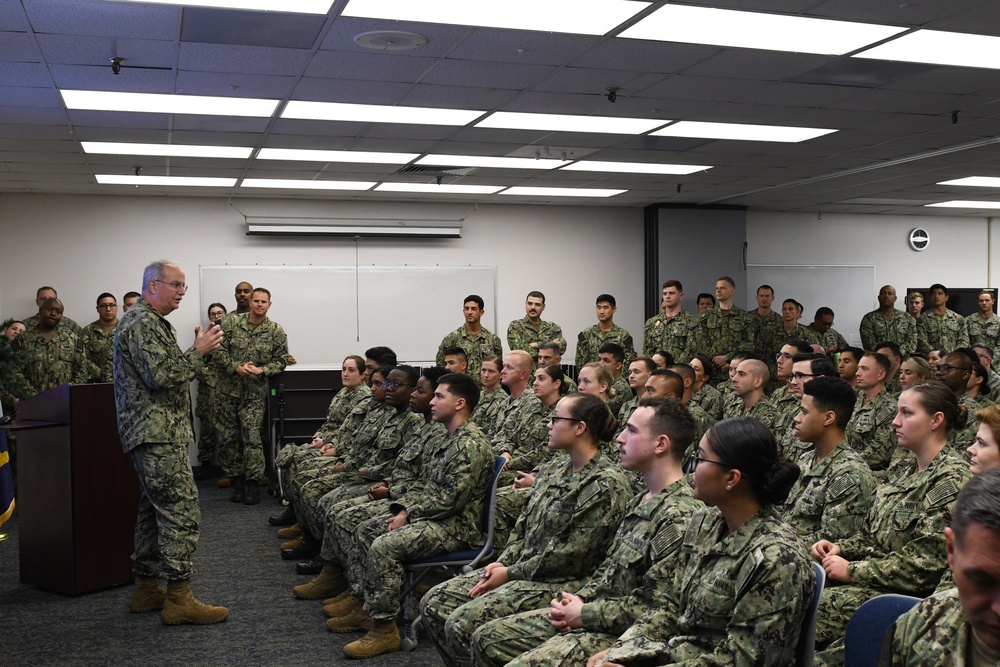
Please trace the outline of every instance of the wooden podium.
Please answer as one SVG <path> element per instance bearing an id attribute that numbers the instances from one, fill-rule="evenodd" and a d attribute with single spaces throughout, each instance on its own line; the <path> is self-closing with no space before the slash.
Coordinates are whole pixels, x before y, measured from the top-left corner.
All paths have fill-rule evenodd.
<path id="1" fill-rule="evenodd" d="M 78 594 L 132 582 L 131 557 L 139 494 L 138 481 L 130 458 L 123 453 L 118 433 L 112 383 L 81 385 L 62 385 L 22 402 L 16 419 L 5 427 L 17 433 L 20 582 L 45 590 L 66 594 Z"/>

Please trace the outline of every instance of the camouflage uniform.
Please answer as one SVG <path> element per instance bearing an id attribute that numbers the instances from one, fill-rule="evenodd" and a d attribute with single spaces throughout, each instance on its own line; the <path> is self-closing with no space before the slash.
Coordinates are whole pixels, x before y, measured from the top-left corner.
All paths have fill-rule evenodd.
<path id="1" fill-rule="evenodd" d="M 510 350 L 522 350 L 529 353 L 537 363 L 538 348 L 530 345 L 532 343 L 540 344 L 553 341 L 559 345 L 560 353 L 566 352 L 567 343 L 560 326 L 552 322 L 541 321 L 537 328 L 526 317 L 513 321 L 508 325 L 507 336 L 507 341 Z"/>
<path id="2" fill-rule="evenodd" d="M 224 336 L 222 344 L 211 358 L 219 372 L 217 386 L 223 404 L 218 423 L 220 443 L 219 456 L 224 473 L 230 477 L 242 476 L 249 480 L 256 480 L 263 476 L 265 465 L 262 435 L 267 394 L 267 378 L 276 375 L 286 368 L 288 354 L 287 337 L 282 327 L 267 317 L 256 327 L 250 323 L 248 314 L 225 317 L 221 324 Z M 236 367 L 247 361 L 264 370 L 263 375 L 240 376 L 236 374 Z"/>
<path id="3" fill-rule="evenodd" d="M 494 455 L 509 454 L 512 458 L 509 467 L 510 471 L 528 471 L 537 470 L 541 462 L 547 458 L 550 452 L 542 444 L 548 440 L 548 433 L 542 417 L 543 407 L 540 400 L 529 389 L 525 389 L 519 397 L 508 396 L 506 404 L 499 414 L 494 436 L 492 442 Z M 502 484 L 513 483 L 513 474 L 508 478 L 502 478 Z"/>
<path id="4" fill-rule="evenodd" d="M 509 396 L 503 388 L 498 386 L 494 391 L 481 393 L 480 400 L 472 414 L 471 419 L 480 429 L 487 438 L 492 438 L 495 433 L 499 413 L 505 406 Z"/>
<path id="5" fill-rule="evenodd" d="M 607 403 L 612 415 L 618 415 L 622 405 L 634 397 L 634 395 L 625 376 L 620 376 L 614 380 L 612 385 L 609 389 L 609 395 Z M 611 390 L 614 389 L 614 396 L 610 396 Z"/>
<path id="6" fill-rule="evenodd" d="M 198 436 L 198 448 L 197 459 L 201 465 L 210 465 L 214 458 L 218 444 L 218 427 L 216 421 L 216 415 L 218 411 L 219 396 L 217 390 L 218 370 L 211 362 L 211 354 L 204 356 L 205 365 L 198 373 L 198 387 L 195 414 L 200 419 L 200 428 Z"/>
<path id="7" fill-rule="evenodd" d="M 770 430 L 772 430 L 778 414 L 775 408 L 771 403 L 766 396 L 761 396 L 759 400 L 747 411 L 742 400 L 735 404 L 737 410 L 736 414 L 730 415 L 726 417 L 749 417 L 754 418 Z"/>
<path id="8" fill-rule="evenodd" d="M 685 404 L 695 423 L 695 437 L 691 444 L 685 451 L 685 456 L 687 456 L 696 449 L 701 439 L 707 431 L 708 428 L 714 420 L 698 405 L 690 401 Z"/>
<path id="9" fill-rule="evenodd" d="M 888 341 L 896 343 L 900 347 L 904 357 L 917 351 L 917 322 L 912 316 L 902 310 L 894 309 L 889 319 L 878 310 L 870 311 L 863 316 L 860 326 L 860 334 L 863 349 L 870 351 L 875 351 L 875 347 L 879 342 Z"/>
<path id="10" fill-rule="evenodd" d="M 467 358 L 467 374 L 473 378 L 477 385 L 481 388 L 481 367 L 483 357 L 491 355 L 503 356 L 502 344 L 500 338 L 484 327 L 474 337 L 464 325 L 445 336 L 440 345 L 436 357 L 436 365 L 444 367 L 444 350 L 450 347 L 459 347 L 465 351 Z"/>
<path id="11" fill-rule="evenodd" d="M 742 400 L 735 393 L 731 382 L 719 383 L 717 388 L 720 394 L 721 399 L 722 415 L 720 418 L 729 418 L 734 416 L 738 416 L 742 409 Z"/>
<path id="12" fill-rule="evenodd" d="M 192 572 L 191 558 L 197 545 L 200 516 L 197 488 L 194 482 L 188 456 L 188 445 L 194 441 L 190 399 L 190 383 L 204 363 L 201 355 L 193 346 L 183 353 L 178 346 L 174 327 L 144 300 L 140 298 L 122 318 L 116 335 L 114 356 L 115 398 L 119 432 L 124 451 L 131 456 L 139 478 L 140 498 L 136 522 L 133 572 L 139 576 L 177 580 L 190 579 Z"/>
<path id="13" fill-rule="evenodd" d="M 725 517 L 714 507 L 695 514 L 682 541 L 682 551 L 687 555 L 685 567 L 677 569 L 674 580 L 659 582 L 660 608 L 633 625 L 609 650 L 605 660 L 613 663 L 751 665 L 762 667 L 784 667 L 795 664 L 795 649 L 805 615 L 815 589 L 815 577 L 806 546 L 772 508 L 767 507 L 748 519 L 736 532 L 729 534 Z"/>
<path id="14" fill-rule="evenodd" d="M 984 320 L 977 312 L 965 318 L 968 335 L 971 344 L 984 344 L 995 350 L 1000 348 L 1000 316 L 991 313 L 991 315 L 988 319 Z"/>
<path id="15" fill-rule="evenodd" d="M 98 320 L 87 325 L 79 334 L 85 353 L 92 366 L 93 376 L 89 379 L 94 382 L 113 382 L 113 339 L 115 330 L 105 331 Z"/>
<path id="16" fill-rule="evenodd" d="M 969 347 L 970 342 L 965 319 L 955 311 L 947 310 L 943 316 L 939 317 L 931 310 L 924 311 L 917 321 L 917 352 L 926 356 L 931 349 L 943 349 L 949 352 L 964 347 Z"/>
<path id="17" fill-rule="evenodd" d="M 769 338 L 759 342 L 759 346 L 764 355 L 762 359 L 767 364 L 770 374 L 770 379 L 768 383 L 769 389 L 773 391 L 779 386 L 780 382 L 777 375 L 777 360 L 776 356 L 790 340 L 801 340 L 811 344 L 819 344 L 819 337 L 815 331 L 801 324 L 796 324 L 791 333 L 786 332 L 783 326 L 772 332 Z"/>
<path id="18" fill-rule="evenodd" d="M 65 316 L 60 321 L 60 326 L 67 326 L 71 331 L 79 336 L 82 330 L 79 324 L 70 318 Z M 37 313 L 21 320 L 29 330 L 37 327 L 40 319 Z"/>
<path id="19" fill-rule="evenodd" d="M 887 633 L 879 660 L 879 667 L 925 667 L 932 664 L 941 667 L 963 667 L 976 664 L 971 660 L 973 646 L 973 633 L 958 595 L 957 589 L 953 587 L 923 600 L 910 610 L 899 617 Z"/>
<path id="20" fill-rule="evenodd" d="M 821 334 L 810 328 L 817 336 L 819 344 L 823 347 L 823 349 L 828 351 L 832 345 L 836 351 L 842 350 L 849 346 L 847 341 L 839 332 L 832 328 L 828 329 L 825 333 Z M 829 357 L 831 353 L 827 352 Z"/>
<path id="21" fill-rule="evenodd" d="M 720 391 L 706 382 L 698 391 L 692 395 L 691 402 L 700 406 L 711 419 L 716 420 L 721 418 L 722 414 L 722 397 Z"/>
<path id="22" fill-rule="evenodd" d="M 66 383 L 80 384 L 88 382 L 91 367 L 86 357 L 83 346 L 78 336 L 71 330 L 60 323 L 54 330 L 51 339 L 46 340 L 37 328 L 26 330 L 11 342 L 10 346 L 25 362 L 24 366 L 15 370 L 16 381 L 19 385 L 15 393 L 21 398 L 29 398 L 43 392 Z"/>
<path id="23" fill-rule="evenodd" d="M 771 311 L 766 317 L 761 317 L 755 308 L 754 310 L 748 311 L 748 315 L 753 324 L 754 330 L 754 339 L 757 346 L 753 351 L 758 358 L 764 360 L 769 356 L 769 352 L 761 347 L 762 342 L 770 340 L 775 336 L 784 323 L 780 312 Z"/>
<path id="24" fill-rule="evenodd" d="M 921 597 L 931 594 L 947 566 L 944 531 L 951 521 L 951 509 L 960 489 L 971 476 L 968 465 L 945 448 L 921 471 L 916 468 L 916 459 L 912 457 L 890 471 L 888 481 L 879 487 L 862 532 L 839 542 L 840 556 L 849 561 L 850 584 L 828 587 L 824 592 L 817 617 L 817 648 L 824 647 L 816 656 L 816 665 L 843 665 L 843 635 L 847 621 L 863 602 L 882 593 L 899 593 Z"/>
<path id="25" fill-rule="evenodd" d="M 652 595 L 660 579 L 668 577 L 672 580 L 675 570 L 682 567 L 680 543 L 692 515 L 702 504 L 693 499 L 690 484 L 682 478 L 651 498 L 644 498 L 649 489 L 644 489 L 632 502 L 602 565 L 575 594 L 585 600 L 581 615 L 584 628 L 568 633 L 559 633 L 548 619 L 548 607 L 509 616 L 487 623 L 474 632 L 472 639 L 473 658 L 476 665 L 501 667 L 505 664 L 518 667 L 584 664 L 589 656 L 611 645 L 622 632 L 658 606 Z"/>
<path id="26" fill-rule="evenodd" d="M 959 399 L 960 405 L 964 406 L 967 412 L 966 423 L 960 428 L 956 428 L 949 433 L 948 442 L 954 453 L 968 462 L 971 462 L 971 456 L 966 449 L 976 441 L 979 423 L 975 418 L 975 411 L 982 406 L 974 399 L 967 394 L 963 394 Z"/>
<path id="27" fill-rule="evenodd" d="M 805 453 L 797 461 L 801 474 L 784 504 L 778 508 L 786 522 L 793 527 L 808 546 L 824 538 L 836 543 L 861 532 L 873 500 L 877 484 L 873 475 L 862 457 L 842 441 L 823 459 L 816 461 L 816 451 Z"/>
<path id="28" fill-rule="evenodd" d="M 744 351 L 755 352 L 757 344 L 756 336 L 757 326 L 750 314 L 736 306 L 724 311 L 717 306 L 704 310 L 699 317 L 699 324 L 690 347 L 690 356 L 701 353 L 711 359 L 719 355 L 725 355 L 728 359 L 735 351 Z M 713 384 L 723 381 L 728 377 L 714 362 L 710 370 Z"/>
<path id="29" fill-rule="evenodd" d="M 801 404 L 801 398 L 795 395 L 787 384 L 772 392 L 767 398 L 775 409 L 775 417 L 771 429 L 784 456 L 789 456 L 789 452 L 781 444 L 786 440 L 796 439 L 794 433 L 794 417 L 799 411 Z"/>
<path id="30" fill-rule="evenodd" d="M 632 396 L 631 399 L 622 404 L 616 416 L 618 423 L 618 427 L 617 434 L 620 434 L 626 427 L 628 420 L 638 407 L 639 401 L 639 396 Z"/>
<path id="31" fill-rule="evenodd" d="M 657 352 L 664 351 L 669 352 L 676 361 L 688 361 L 692 355 L 689 343 L 699 323 L 698 316 L 681 310 L 677 315 L 670 317 L 661 312 L 647 320 L 644 325 L 643 348 L 643 356 L 650 357 Z"/>
<path id="32" fill-rule="evenodd" d="M 364 580 L 365 609 L 375 620 L 394 620 L 400 612 L 399 596 L 403 588 L 403 562 L 482 545 L 484 538 L 481 528 L 482 509 L 495 465 L 488 441 L 471 421 L 466 421 L 450 436 L 433 442 L 439 445 L 424 451 L 421 476 L 426 482 L 419 491 L 406 494 L 390 505 L 389 516 L 406 511 L 408 524 L 400 529 L 387 533 L 384 526 L 388 516 L 377 517 L 359 526 L 354 534 L 359 547 L 368 547 Z"/>
<path id="33" fill-rule="evenodd" d="M 864 392 L 860 392 L 851 418 L 845 430 L 845 441 L 856 451 L 860 453 L 872 471 L 876 473 L 887 469 L 897 445 L 895 429 L 892 423 L 897 411 L 897 400 L 884 389 L 868 402 Z"/>
<path id="34" fill-rule="evenodd" d="M 627 330 L 615 324 L 610 331 L 604 332 L 595 324 L 585 329 L 579 333 L 575 355 L 575 365 L 578 370 L 586 364 L 599 361 L 599 350 L 605 343 L 617 343 L 624 349 L 624 368 L 628 366 L 636 357 L 633 339 Z"/>
<path id="35" fill-rule="evenodd" d="M 544 466 L 539 473 L 527 504 L 514 529 L 510 541 L 497 560 L 507 566 L 509 582 L 477 598 L 469 598 L 468 591 L 481 578 L 482 570 L 454 578 L 431 589 L 419 603 L 428 630 L 448 665 L 471 665 L 470 643 L 473 632 L 485 622 L 511 614 L 543 607 L 559 590 L 578 587 L 580 580 L 594 572 L 603 559 L 624 516 L 630 495 L 628 485 L 619 467 L 598 452 L 586 465 L 574 473 L 567 456 L 558 457 Z"/>

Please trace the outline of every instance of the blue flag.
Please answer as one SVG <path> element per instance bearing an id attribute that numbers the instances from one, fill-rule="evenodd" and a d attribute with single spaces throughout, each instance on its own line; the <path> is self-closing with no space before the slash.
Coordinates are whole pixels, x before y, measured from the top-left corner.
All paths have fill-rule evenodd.
<path id="1" fill-rule="evenodd" d="M 15 503 L 13 482 L 6 437 L 5 433 L 0 432 L 0 526 L 7 522 L 14 510 Z"/>

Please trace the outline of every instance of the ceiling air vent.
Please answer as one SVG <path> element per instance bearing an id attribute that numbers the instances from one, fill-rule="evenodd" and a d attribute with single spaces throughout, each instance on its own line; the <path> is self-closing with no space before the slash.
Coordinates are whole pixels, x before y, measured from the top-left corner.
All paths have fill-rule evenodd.
<path id="1" fill-rule="evenodd" d="M 452 176 L 466 176 L 476 171 L 479 168 L 473 167 L 455 167 L 424 165 L 411 165 L 402 168 L 395 173 L 398 175 L 413 175 Z"/>

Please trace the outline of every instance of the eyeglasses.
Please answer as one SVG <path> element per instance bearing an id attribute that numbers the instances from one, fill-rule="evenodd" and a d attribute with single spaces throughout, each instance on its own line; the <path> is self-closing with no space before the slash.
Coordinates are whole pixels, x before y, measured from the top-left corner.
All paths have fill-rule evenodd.
<path id="1" fill-rule="evenodd" d="M 788 353 L 780 352 L 779 352 L 775 354 L 775 356 L 776 360 L 787 359 L 792 359 L 793 355 Z"/>
<path id="2" fill-rule="evenodd" d="M 961 367 L 955 366 L 948 364 L 939 364 L 937 367 L 937 371 L 941 373 L 946 374 L 954 370 L 970 371 L 973 370 L 969 367 Z"/>
<path id="3" fill-rule="evenodd" d="M 803 378 L 812 377 L 816 377 L 816 374 L 810 374 L 798 372 L 792 373 L 792 378 L 800 382 Z"/>
<path id="4" fill-rule="evenodd" d="M 692 474 L 698 466 L 699 463 L 704 462 L 712 463 L 732 470 L 735 467 L 722 462 L 702 458 L 697 451 L 690 453 L 683 466 L 683 472 L 686 474 Z"/>
<path id="5" fill-rule="evenodd" d="M 188 288 L 188 285 L 176 281 L 172 282 L 168 282 L 160 280 L 152 280 L 152 282 L 160 283 L 168 286 L 174 290 L 179 292 L 182 288 L 185 292 Z"/>
<path id="6" fill-rule="evenodd" d="M 394 381 L 384 381 L 378 384 L 384 389 L 396 389 L 400 387 L 411 387 L 414 385 L 411 385 Z"/>
<path id="7" fill-rule="evenodd" d="M 544 425 L 548 426 L 550 424 L 557 421 L 562 420 L 574 422 L 583 421 L 572 417 L 562 417 L 553 415 L 548 417 L 543 420 Z"/>

